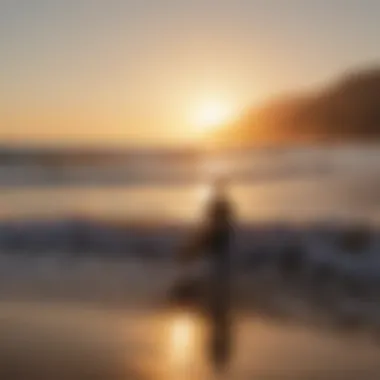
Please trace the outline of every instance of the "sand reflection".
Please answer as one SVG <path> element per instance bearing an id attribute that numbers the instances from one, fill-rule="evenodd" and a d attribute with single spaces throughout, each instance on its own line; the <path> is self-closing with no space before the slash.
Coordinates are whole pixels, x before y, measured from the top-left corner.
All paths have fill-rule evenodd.
<path id="1" fill-rule="evenodd" d="M 200 372 L 202 365 L 202 348 L 203 324 L 201 320 L 197 315 L 182 312 L 171 315 L 167 321 L 166 338 L 166 360 L 164 360 L 166 368 L 166 379 L 181 380 L 196 379 L 200 379 Z"/>

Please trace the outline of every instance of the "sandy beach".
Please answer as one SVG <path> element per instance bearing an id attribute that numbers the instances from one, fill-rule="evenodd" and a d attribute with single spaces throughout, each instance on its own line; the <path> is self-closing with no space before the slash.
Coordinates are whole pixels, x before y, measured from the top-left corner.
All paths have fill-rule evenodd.
<path id="1" fill-rule="evenodd" d="M 0 302 L 0 377 L 6 379 L 110 379 L 156 379 L 199 380 L 215 378 L 203 357 L 202 341 L 204 333 L 201 321 L 195 316 L 181 313 L 158 313 L 153 310 L 119 310 L 108 308 L 85 307 L 72 304 L 35 302 Z M 245 380 L 256 378 L 265 379 L 376 379 L 380 374 L 380 349 L 369 341 L 356 341 L 314 329 L 274 323 L 269 320 L 256 319 L 247 315 L 236 320 L 236 349 L 230 370 L 223 378 Z"/>

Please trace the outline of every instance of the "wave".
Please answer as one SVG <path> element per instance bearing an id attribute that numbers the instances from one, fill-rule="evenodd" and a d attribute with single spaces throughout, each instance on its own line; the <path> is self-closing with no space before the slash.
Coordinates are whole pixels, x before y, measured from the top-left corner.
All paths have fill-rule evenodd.
<path id="1" fill-rule="evenodd" d="M 343 331 L 380 331 L 380 234 L 377 228 L 367 225 L 355 225 L 327 222 L 307 225 L 283 224 L 252 224 L 236 226 L 232 255 L 234 305 L 239 310 L 245 310 L 260 317 L 303 323 L 323 324 Z M 55 300 L 62 299 L 83 302 L 112 303 L 116 305 L 133 306 L 139 305 L 166 306 L 172 286 L 184 275 L 178 269 L 175 259 L 182 242 L 191 237 L 195 226 L 144 222 L 127 223 L 78 219 L 65 220 L 41 220 L 3 221 L 0 226 L 0 298 L 46 297 Z M 204 280 L 204 272 L 199 271 L 197 277 Z"/>

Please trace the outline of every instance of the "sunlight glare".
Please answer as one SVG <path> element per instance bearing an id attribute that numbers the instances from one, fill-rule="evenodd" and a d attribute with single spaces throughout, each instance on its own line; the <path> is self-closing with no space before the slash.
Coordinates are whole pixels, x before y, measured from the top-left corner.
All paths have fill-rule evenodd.
<path id="1" fill-rule="evenodd" d="M 211 197 L 213 193 L 213 189 L 211 185 L 212 184 L 204 184 L 206 185 L 201 185 L 201 186 L 197 188 L 197 198 L 198 198 L 200 202 L 200 207 L 202 211 L 203 209 L 204 204 L 208 202 Z"/>
<path id="2" fill-rule="evenodd" d="M 212 100 L 203 103 L 198 109 L 196 114 L 196 118 L 195 122 L 200 131 L 207 131 L 221 126 L 226 123 L 230 119 L 232 112 L 230 107 L 227 102 Z"/>
<path id="3" fill-rule="evenodd" d="M 174 321 L 172 329 L 172 351 L 177 357 L 179 356 L 184 357 L 189 349 L 191 344 L 192 336 L 192 326 L 190 318 L 184 316 Z"/>
<path id="4" fill-rule="evenodd" d="M 202 342 L 202 335 L 204 334 L 202 321 L 196 314 L 184 312 L 172 314 L 169 320 L 168 341 L 168 352 L 166 365 L 167 375 L 164 380 L 186 380 L 199 378 L 198 373 L 200 369 L 200 363 L 202 356 L 202 352 L 201 348 Z"/>
<path id="5" fill-rule="evenodd" d="M 170 331 L 170 354 L 172 365 L 175 365 L 176 367 L 180 367 L 184 365 L 189 364 L 189 359 L 191 362 L 191 357 L 193 356 L 196 343 L 196 320 L 190 315 L 185 314 L 181 315 L 177 315 L 175 319 L 172 321 L 172 325 Z"/>

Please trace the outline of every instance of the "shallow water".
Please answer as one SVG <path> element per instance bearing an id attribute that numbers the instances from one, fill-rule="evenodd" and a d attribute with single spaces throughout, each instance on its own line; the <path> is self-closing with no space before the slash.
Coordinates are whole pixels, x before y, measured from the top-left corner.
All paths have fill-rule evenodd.
<path id="1" fill-rule="evenodd" d="M 141 379 L 205 380 L 215 378 L 205 358 L 204 344 L 207 330 L 199 317 L 162 309 L 163 296 L 178 275 L 175 268 L 160 269 L 158 282 L 155 264 L 150 267 L 139 261 L 127 264 L 123 262 L 63 257 L 61 253 L 45 252 L 44 257 L 29 255 L 11 257 L 7 255 L 1 256 L 0 319 L 0 379 Z M 329 170 L 309 171 L 316 162 L 306 162 L 304 158 L 322 157 L 321 152 L 308 151 L 290 157 L 286 163 L 270 155 L 259 159 L 266 161 L 256 170 L 275 173 L 271 178 L 232 183 L 231 195 L 236 204 L 239 220 L 289 222 L 329 220 L 359 221 L 380 224 L 380 190 L 378 153 L 371 151 L 371 160 L 361 160 L 362 154 L 346 150 L 329 157 Z M 235 348 L 230 370 L 223 378 L 240 380 L 261 379 L 359 379 L 380 379 L 380 352 L 373 332 L 354 338 L 311 326 L 292 325 L 240 313 L 235 320 Z M 207 189 L 204 185 L 164 184 L 154 183 L 144 185 L 136 184 L 120 187 L 69 186 L 47 187 L 8 186 L 0 188 L 0 213 L 2 218 L 47 217 L 59 218 L 76 215 L 105 218 L 175 220 L 182 221 L 197 220 Z M 252 171 L 258 157 L 244 157 L 233 170 L 247 166 Z M 301 170 L 288 170 L 295 162 L 307 165 Z M 278 175 L 284 167 L 290 176 Z"/>
<path id="2" fill-rule="evenodd" d="M 175 265 L 144 263 L 139 260 L 82 258 L 15 256 L 4 255 L 1 262 L 0 313 L 0 378 L 25 379 L 141 379 L 205 380 L 216 378 L 208 362 L 206 349 L 207 325 L 200 315 L 183 310 L 175 310 L 165 303 L 165 296 L 178 275 Z M 364 325 L 353 331 L 347 331 L 318 322 L 318 309 L 313 309 L 298 296 L 292 299 L 285 294 L 280 285 L 276 292 L 278 301 L 282 298 L 284 310 L 289 310 L 289 319 L 257 311 L 250 291 L 257 290 L 270 297 L 265 281 L 258 273 L 257 279 L 241 283 L 235 277 L 233 320 L 233 352 L 231 365 L 223 378 L 245 380 L 255 378 L 264 379 L 378 379 L 380 374 L 380 353 L 378 320 L 374 320 L 376 326 Z M 236 301 L 241 291 L 251 298 L 251 309 L 239 309 Z M 314 317 L 298 315 L 302 310 L 316 313 Z"/>
<path id="3" fill-rule="evenodd" d="M 194 315 L 174 312 L 159 313 L 151 310 L 139 311 L 87 308 L 73 305 L 35 302 L 31 303 L 4 303 L 0 303 L 0 375 L 11 379 L 38 378 L 78 379 L 154 379 L 199 380 L 217 378 L 247 380 L 252 378 L 267 379 L 376 379 L 380 374 L 380 351 L 371 341 L 350 341 L 308 328 L 280 325 L 268 321 L 256 319 L 248 315 L 236 318 L 236 349 L 229 371 L 223 376 L 215 376 L 205 361 L 203 345 L 206 331 L 200 319 Z"/>
<path id="4" fill-rule="evenodd" d="M 192 186 L 165 186 L 101 188 L 83 187 L 33 188 L 14 188 L 0 191 L 0 203 L 1 217 L 70 217 L 74 215 L 98 218 L 144 219 L 169 220 L 195 220 L 199 217 L 207 189 L 203 184 Z M 231 184 L 231 198 L 235 203 L 239 219 L 243 221 L 285 221 L 289 222 L 331 220 L 358 220 L 378 224 L 380 220 L 380 183 L 375 183 L 377 177 L 363 178 L 353 177 L 295 179 L 253 184 Z"/>
<path id="5" fill-rule="evenodd" d="M 305 147 L 281 150 L 244 151 L 201 158 L 183 162 L 174 158 L 160 162 L 160 156 L 153 162 L 146 157 L 120 167 L 97 167 L 83 168 L 73 165 L 64 169 L 65 175 L 59 182 L 50 181 L 41 174 L 51 169 L 41 166 L 0 167 L 0 218 L 35 216 L 53 217 L 80 215 L 96 217 L 167 219 L 180 221 L 198 219 L 206 195 L 208 183 L 217 173 L 223 173 L 231 177 L 231 197 L 236 203 L 239 219 L 251 221 L 310 221 L 332 219 L 355 219 L 378 223 L 380 219 L 380 146 L 340 146 L 334 147 Z M 112 178 L 121 180 L 119 186 L 113 186 Z M 29 184 L 35 180 L 34 187 Z"/>

